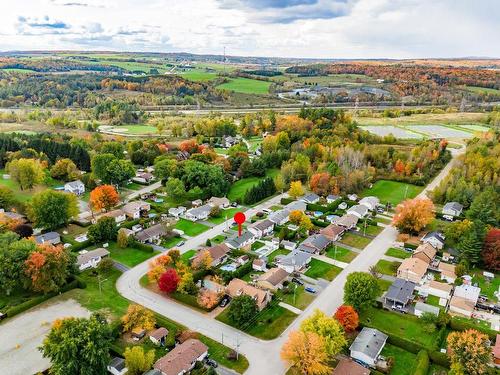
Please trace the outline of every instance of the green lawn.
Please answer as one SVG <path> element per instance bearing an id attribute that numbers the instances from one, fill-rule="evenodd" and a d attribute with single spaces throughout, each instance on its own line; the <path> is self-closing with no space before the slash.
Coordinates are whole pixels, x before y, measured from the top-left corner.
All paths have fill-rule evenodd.
<path id="1" fill-rule="evenodd" d="M 338 267 L 322 261 L 315 259 L 311 259 L 308 270 L 305 273 L 306 276 L 317 279 L 322 278 L 331 281 L 343 270 Z"/>
<path id="2" fill-rule="evenodd" d="M 182 218 L 176 223 L 175 228 L 183 231 L 186 235 L 191 236 L 191 237 L 196 236 L 206 231 L 206 230 L 210 229 L 208 226 L 188 220 Z"/>
<path id="3" fill-rule="evenodd" d="M 30 200 L 32 196 L 36 193 L 52 188 L 59 186 L 63 186 L 65 182 L 55 180 L 51 177 L 48 171 L 46 171 L 45 181 L 41 184 L 36 186 L 31 189 L 27 190 L 22 190 L 17 182 L 12 179 L 4 179 L 3 175 L 7 173 L 4 169 L 0 169 L 0 185 L 7 187 L 13 191 L 15 199 L 21 202 L 25 203 Z"/>
<path id="4" fill-rule="evenodd" d="M 429 295 L 426 299 L 426 303 L 430 305 L 435 306 L 441 308 L 443 307 L 439 305 L 439 300 L 441 299 L 437 296 Z"/>
<path id="5" fill-rule="evenodd" d="M 344 234 L 340 242 L 345 244 L 359 249 L 363 249 L 371 242 L 371 238 L 362 237 L 361 235 L 357 235 L 352 233 L 348 233 Z"/>
<path id="6" fill-rule="evenodd" d="M 219 244 L 223 242 L 226 238 L 227 237 L 221 234 L 216 236 L 211 239 L 212 244 L 215 243 L 215 244 Z"/>
<path id="7" fill-rule="evenodd" d="M 393 262 L 382 259 L 381 258 L 376 265 L 377 268 L 380 273 L 391 276 L 395 276 L 398 268 L 401 263 L 399 262 Z"/>
<path id="8" fill-rule="evenodd" d="M 261 241 L 257 241 L 255 242 L 251 245 L 251 249 L 254 251 L 259 249 L 260 248 L 264 246 L 264 243 L 260 242 Z"/>
<path id="9" fill-rule="evenodd" d="M 297 315 L 273 302 L 272 304 L 261 311 L 249 322 L 242 327 L 236 327 L 253 336 L 266 340 L 270 340 L 279 336 L 290 324 L 297 316 Z M 230 321 L 227 313 L 229 309 L 225 309 L 222 313 L 217 316 L 216 319 L 224 323 L 234 327 L 236 326 Z"/>
<path id="10" fill-rule="evenodd" d="M 159 253 L 158 251 L 148 252 L 148 251 L 136 249 L 131 247 L 121 248 L 118 246 L 116 242 L 109 242 L 109 247 L 107 248 L 110 252 L 110 256 L 115 260 L 129 267 L 133 267 L 138 264 L 139 264 L 152 257 Z"/>
<path id="11" fill-rule="evenodd" d="M 413 375 L 414 366 L 416 361 L 416 355 L 412 353 L 390 344 L 386 344 L 382 350 L 381 355 L 385 357 L 394 357 L 394 363 L 389 375 Z"/>
<path id="12" fill-rule="evenodd" d="M 270 254 L 269 254 L 267 258 L 268 258 L 268 263 L 272 263 L 274 260 L 276 256 L 281 255 L 287 255 L 291 252 L 289 250 L 283 249 L 282 250 L 281 248 L 274 251 Z"/>
<path id="13" fill-rule="evenodd" d="M 481 289 L 481 294 L 483 294 L 494 301 L 498 301 L 494 293 L 499 290 L 500 286 L 500 275 L 496 273 L 494 279 L 490 281 L 486 279 L 483 275 L 481 270 L 476 269 L 472 272 L 473 276 L 473 283 L 478 283 L 478 285 Z"/>
<path id="14" fill-rule="evenodd" d="M 246 140 L 250 144 L 250 148 L 249 150 L 250 152 L 254 152 L 258 149 L 261 144 L 263 140 L 263 138 L 259 136 L 255 136 L 257 137 L 252 137 Z"/>
<path id="15" fill-rule="evenodd" d="M 379 287 L 379 296 L 382 296 L 389 288 L 392 284 L 392 282 L 387 280 L 381 279 L 381 278 L 376 280 Z"/>
<path id="16" fill-rule="evenodd" d="M 235 213 L 239 211 L 241 211 L 241 209 L 237 208 L 231 208 L 227 209 L 224 209 L 220 211 L 220 217 L 213 217 L 208 219 L 208 221 L 215 224 L 219 224 L 225 222 L 223 221 L 229 220 L 233 218 Z"/>
<path id="17" fill-rule="evenodd" d="M 376 225 L 367 225 L 365 231 L 364 225 L 361 225 L 360 228 L 360 233 L 373 236 L 377 236 L 380 232 L 382 232 L 384 228 L 380 226 Z"/>
<path id="18" fill-rule="evenodd" d="M 384 332 L 392 333 L 417 343 L 429 349 L 433 350 L 433 346 L 438 337 L 438 330 L 428 333 L 424 328 L 424 326 L 418 317 L 406 314 L 401 314 L 380 309 L 373 308 L 369 308 L 361 312 L 360 317 L 360 321 L 367 326 L 378 329 Z"/>
<path id="19" fill-rule="evenodd" d="M 230 79 L 229 82 L 218 85 L 217 88 L 236 92 L 248 94 L 267 94 L 269 91 L 269 87 L 271 84 L 271 82 L 264 81 L 245 78 L 238 78 Z"/>
<path id="20" fill-rule="evenodd" d="M 207 72 L 203 70 L 194 69 L 192 70 L 180 73 L 179 75 L 188 80 L 193 81 L 208 81 L 214 79 L 217 75 L 216 73 L 212 72 Z"/>
<path id="21" fill-rule="evenodd" d="M 181 260 L 187 264 L 192 257 L 197 253 L 197 251 L 193 249 L 190 250 L 182 254 L 181 255 Z"/>
<path id="22" fill-rule="evenodd" d="M 256 185 L 261 181 L 262 181 L 262 177 L 250 177 L 244 178 L 239 180 L 232 185 L 227 196 L 230 201 L 242 200 L 247 190 Z M 274 177 L 279 174 L 279 169 L 271 169 L 266 172 L 267 177 Z"/>
<path id="23" fill-rule="evenodd" d="M 168 248 L 175 247 L 182 239 L 181 237 L 177 237 L 173 236 L 166 239 L 162 240 L 161 245 L 166 248 Z"/>
<path id="24" fill-rule="evenodd" d="M 351 262 L 358 254 L 357 253 L 347 249 L 340 246 L 336 246 L 336 250 L 334 245 L 328 248 L 326 252 L 326 256 L 339 261 L 347 263 Z"/>
<path id="25" fill-rule="evenodd" d="M 386 251 L 385 255 L 398 258 L 403 259 L 411 257 L 411 253 L 407 251 L 401 249 L 395 248 L 390 248 Z"/>
<path id="26" fill-rule="evenodd" d="M 282 302 L 286 303 L 295 307 L 299 309 L 303 310 L 315 299 L 315 295 L 305 291 L 305 287 L 297 284 L 291 284 L 293 285 L 297 285 L 295 292 L 295 297 L 293 292 L 288 294 L 281 294 L 282 298 L 281 297 Z"/>
<path id="27" fill-rule="evenodd" d="M 391 203 L 392 205 L 396 205 L 402 201 L 406 198 L 413 198 L 420 193 L 423 189 L 423 187 L 400 182 L 395 181 L 383 180 L 379 180 L 373 184 L 372 188 L 368 188 L 363 191 L 361 195 L 364 196 L 375 196 L 379 198 L 382 204 L 385 204 L 387 202 Z"/>

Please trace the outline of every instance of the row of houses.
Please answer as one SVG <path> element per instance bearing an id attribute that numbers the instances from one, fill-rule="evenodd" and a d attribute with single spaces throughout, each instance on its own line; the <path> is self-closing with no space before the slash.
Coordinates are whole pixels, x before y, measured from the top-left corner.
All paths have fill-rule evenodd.
<path id="1" fill-rule="evenodd" d="M 100 218 L 106 217 L 110 217 L 114 218 L 115 222 L 118 224 L 122 223 L 127 220 L 127 218 L 134 220 L 139 218 L 148 213 L 151 209 L 150 203 L 140 200 L 137 201 L 133 201 L 126 204 L 120 208 L 106 212 L 97 215 L 92 219 L 92 223 L 96 223 Z"/>

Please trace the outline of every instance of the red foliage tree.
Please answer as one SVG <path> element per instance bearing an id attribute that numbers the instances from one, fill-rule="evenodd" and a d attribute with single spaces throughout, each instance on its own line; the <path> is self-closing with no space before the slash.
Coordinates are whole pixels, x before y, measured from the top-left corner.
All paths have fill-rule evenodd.
<path id="1" fill-rule="evenodd" d="M 500 271 L 500 228 L 491 228 L 488 232 L 485 238 L 483 247 L 482 256 L 485 267 L 491 270 L 496 271 Z"/>
<path id="2" fill-rule="evenodd" d="M 325 172 L 321 173 L 317 173 L 312 175 L 309 183 L 311 190 L 317 194 L 324 196 L 328 195 L 331 189 L 330 181 L 331 177 L 329 173 Z"/>
<path id="3" fill-rule="evenodd" d="M 334 315 L 334 316 L 342 326 L 346 332 L 351 332 L 355 330 L 358 326 L 359 322 L 359 318 L 358 314 L 355 309 L 351 306 L 347 305 L 341 305 L 337 310 Z"/>
<path id="4" fill-rule="evenodd" d="M 160 290 L 166 293 L 171 293 L 175 291 L 176 291 L 178 285 L 180 280 L 180 278 L 175 269 L 171 268 L 170 268 L 163 273 L 158 281 L 158 286 Z"/>
<path id="5" fill-rule="evenodd" d="M 115 188 L 111 185 L 101 185 L 92 190 L 90 194 L 90 204 L 92 208 L 99 211 L 103 209 L 108 210 L 118 204 L 119 200 L 119 196 Z"/>
<path id="6" fill-rule="evenodd" d="M 403 174 L 405 170 L 405 164 L 399 159 L 398 159 L 395 164 L 394 167 L 394 171 L 399 174 Z"/>

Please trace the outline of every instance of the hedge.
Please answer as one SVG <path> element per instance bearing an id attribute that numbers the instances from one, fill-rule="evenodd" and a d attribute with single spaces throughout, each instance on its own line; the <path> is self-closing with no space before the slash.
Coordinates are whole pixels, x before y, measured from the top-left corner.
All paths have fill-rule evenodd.
<path id="1" fill-rule="evenodd" d="M 433 363 L 444 367 L 449 368 L 450 365 L 448 357 L 446 353 L 443 353 L 439 351 L 432 351 L 428 353 L 429 357 Z"/>
<path id="2" fill-rule="evenodd" d="M 129 247 L 132 247 L 143 251 L 152 253 L 154 252 L 154 248 L 151 246 L 132 239 L 129 244 Z"/>
<path id="3" fill-rule="evenodd" d="M 413 244 L 407 243 L 405 241 L 404 246 L 406 248 L 416 249 L 418 246 Z"/>
<path id="4" fill-rule="evenodd" d="M 315 225 L 319 227 L 323 227 L 323 228 L 328 226 L 330 224 L 323 221 L 322 221 L 314 218 L 310 220 L 312 221 L 311 222 Z"/>
<path id="5" fill-rule="evenodd" d="M 426 350 L 422 350 L 418 352 L 416 360 L 415 369 L 413 372 L 413 375 L 427 375 L 429 368 L 430 363 L 429 359 L 429 355 L 427 351 Z"/>
<path id="6" fill-rule="evenodd" d="M 497 333 L 495 330 L 493 330 L 476 325 L 465 321 L 459 320 L 457 320 L 454 316 L 451 320 L 449 325 L 452 330 L 459 331 L 464 331 L 469 329 L 473 329 L 483 333 L 489 336 L 489 339 L 494 341 L 496 337 Z"/>
<path id="7" fill-rule="evenodd" d="M 281 198 L 280 202 L 282 206 L 283 205 L 286 205 L 290 203 L 295 201 L 294 199 L 288 198 Z"/>
<path id="8" fill-rule="evenodd" d="M 70 249 L 72 252 L 76 252 L 84 249 L 92 245 L 94 243 L 90 240 L 86 240 L 86 241 L 78 243 L 73 243 Z"/>
<path id="9" fill-rule="evenodd" d="M 323 213 L 328 211 L 328 208 L 324 206 L 317 204 L 307 204 L 306 206 L 307 210 L 312 211 L 319 211 Z"/>

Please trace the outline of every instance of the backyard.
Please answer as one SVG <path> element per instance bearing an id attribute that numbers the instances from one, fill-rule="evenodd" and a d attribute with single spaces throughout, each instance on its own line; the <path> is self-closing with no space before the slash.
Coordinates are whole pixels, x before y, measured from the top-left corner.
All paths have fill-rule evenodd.
<path id="1" fill-rule="evenodd" d="M 407 198 L 413 198 L 419 194 L 423 189 L 423 187 L 405 183 L 401 182 L 385 180 L 379 180 L 374 183 L 372 187 L 364 190 L 361 195 L 364 196 L 375 196 L 379 198 L 382 204 L 389 202 L 393 205 L 397 205 L 402 201 Z"/>
<path id="2" fill-rule="evenodd" d="M 133 267 L 158 254 L 160 252 L 154 250 L 150 251 L 129 247 L 123 248 L 119 247 L 116 242 L 110 242 L 107 250 L 109 250 L 111 258 L 120 263 L 128 267 Z"/>
<path id="3" fill-rule="evenodd" d="M 351 262 L 358 254 L 357 253 L 342 247 L 333 245 L 328 248 L 326 252 L 326 256 L 339 261 L 347 263 Z"/>
<path id="4" fill-rule="evenodd" d="M 282 302 L 286 303 L 295 307 L 299 309 L 304 310 L 314 299 L 316 295 L 309 293 L 305 291 L 305 287 L 300 285 L 295 284 L 291 284 L 295 291 L 291 293 L 286 294 L 282 294 Z"/>
<path id="5" fill-rule="evenodd" d="M 394 357 L 394 363 L 392 368 L 389 375 L 412 375 L 414 372 L 414 367 L 416 360 L 416 355 L 412 353 L 398 347 L 390 344 L 386 344 L 382 350 L 381 355 L 385 357 Z"/>
<path id="6" fill-rule="evenodd" d="M 346 245 L 354 247 L 360 249 L 364 249 L 371 241 L 371 239 L 363 236 L 351 233 L 347 233 L 345 234 L 344 234 L 340 242 Z"/>
<path id="7" fill-rule="evenodd" d="M 261 181 L 262 181 L 262 177 L 250 177 L 244 178 L 239 180 L 232 185 L 227 196 L 230 201 L 242 200 L 247 190 L 256 185 Z M 278 169 L 271 169 L 266 172 L 266 177 L 271 177 L 273 178 L 280 173 Z"/>
<path id="8" fill-rule="evenodd" d="M 208 221 L 214 224 L 219 224 L 224 222 L 224 221 L 232 219 L 235 213 L 239 211 L 241 211 L 241 209 L 237 208 L 231 208 L 227 209 L 224 209 L 220 211 L 220 216 L 216 217 L 212 217 L 208 219 Z"/>
<path id="9" fill-rule="evenodd" d="M 177 223 L 176 222 L 175 228 L 180 230 L 182 231 L 187 235 L 193 237 L 198 235 L 204 232 L 209 229 L 209 227 L 205 225 L 181 218 Z"/>
<path id="10" fill-rule="evenodd" d="M 411 257 L 411 253 L 407 251 L 401 249 L 395 248 L 390 248 L 386 251 L 385 255 L 397 258 L 403 259 Z"/>
<path id="11" fill-rule="evenodd" d="M 308 270 L 307 270 L 304 275 L 315 279 L 322 278 L 331 281 L 343 270 L 341 268 L 319 260 L 315 259 L 311 259 Z"/>
<path id="12" fill-rule="evenodd" d="M 272 263 L 277 256 L 282 255 L 287 255 L 291 252 L 289 250 L 283 249 L 282 250 L 281 248 L 274 251 L 270 254 L 268 256 L 268 263 Z"/>

